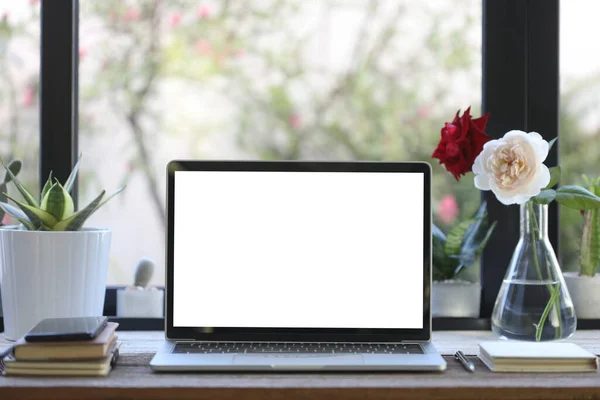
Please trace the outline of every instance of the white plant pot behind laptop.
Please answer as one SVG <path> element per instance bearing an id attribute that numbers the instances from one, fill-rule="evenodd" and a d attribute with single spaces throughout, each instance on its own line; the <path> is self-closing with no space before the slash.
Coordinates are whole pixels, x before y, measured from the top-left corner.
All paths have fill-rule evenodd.
<path id="1" fill-rule="evenodd" d="M 107 229 L 85 228 L 79 231 L 32 231 L 22 230 L 15 226 L 5 226 L 0 228 L 0 253 L 1 273 L 0 277 L 5 336 L 8 340 L 16 340 L 41 320 L 47 318 L 98 316 L 102 315 L 104 302 L 111 235 Z"/>

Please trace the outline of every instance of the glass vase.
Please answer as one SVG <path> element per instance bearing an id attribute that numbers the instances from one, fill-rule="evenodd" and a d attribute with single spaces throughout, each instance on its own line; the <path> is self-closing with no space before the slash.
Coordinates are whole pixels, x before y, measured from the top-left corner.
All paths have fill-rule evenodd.
<path id="1" fill-rule="evenodd" d="M 520 206 L 520 238 L 514 252 L 495 303 L 492 318 L 492 330 L 502 338 L 529 341 L 546 341 L 567 338 L 573 334 L 576 329 L 576 314 L 554 251 L 548 237 L 548 206 L 535 204 L 531 201 Z"/>

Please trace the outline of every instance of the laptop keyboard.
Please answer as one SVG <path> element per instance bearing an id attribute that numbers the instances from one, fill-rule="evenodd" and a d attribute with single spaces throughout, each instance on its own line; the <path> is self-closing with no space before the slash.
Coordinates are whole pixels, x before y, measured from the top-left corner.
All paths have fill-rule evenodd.
<path id="1" fill-rule="evenodd" d="M 228 354 L 232 353 L 239 354 L 272 353 L 300 353 L 323 354 L 357 354 L 361 353 L 374 354 L 424 354 L 420 345 L 416 344 L 378 343 L 325 343 L 277 342 L 178 342 L 172 352 L 175 354 Z"/>

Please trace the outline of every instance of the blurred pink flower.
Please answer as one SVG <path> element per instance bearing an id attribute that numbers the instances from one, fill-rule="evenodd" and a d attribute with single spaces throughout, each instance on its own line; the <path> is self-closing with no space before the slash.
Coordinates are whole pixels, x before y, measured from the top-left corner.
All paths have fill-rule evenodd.
<path id="1" fill-rule="evenodd" d="M 41 1 L 39 0 L 29 0 L 29 3 L 32 5 L 36 5 Z"/>
<path id="2" fill-rule="evenodd" d="M 124 18 L 125 21 L 136 21 L 140 19 L 140 13 L 138 9 L 134 8 L 128 8 L 125 13 L 123 18 Z"/>
<path id="3" fill-rule="evenodd" d="M 23 105 L 26 107 L 31 107 L 34 103 L 36 95 L 34 87 L 32 85 L 28 85 L 25 89 L 25 90 L 23 94 Z"/>
<path id="4" fill-rule="evenodd" d="M 2 220 L 2 225 L 6 225 L 10 223 L 9 218 L 10 217 L 6 214 L 5 214 Z"/>
<path id="5" fill-rule="evenodd" d="M 459 207 L 456 200 L 455 196 L 450 194 L 443 196 L 439 204 L 438 215 L 439 220 L 446 224 L 450 224 L 454 222 L 459 212 Z"/>
<path id="6" fill-rule="evenodd" d="M 294 114 L 289 117 L 289 123 L 293 128 L 297 128 L 300 126 L 301 122 L 300 116 L 298 114 Z"/>
<path id="7" fill-rule="evenodd" d="M 201 5 L 197 10 L 197 16 L 200 18 L 206 18 L 210 16 L 210 11 L 208 7 L 204 5 Z"/>
<path id="8" fill-rule="evenodd" d="M 208 41 L 204 39 L 199 39 L 201 40 L 198 40 L 194 46 L 194 47 L 198 53 L 205 56 L 210 54 L 212 51 L 212 47 L 209 41 Z"/>
<path id="9" fill-rule="evenodd" d="M 431 112 L 431 108 L 427 106 L 422 106 L 417 109 L 417 113 L 418 117 L 423 118 L 425 118 L 429 116 Z"/>
<path id="10" fill-rule="evenodd" d="M 84 59 L 87 55 L 88 51 L 87 49 L 82 47 L 82 48 L 79 49 L 79 60 L 81 61 L 85 60 Z"/>
<path id="11" fill-rule="evenodd" d="M 171 27 L 175 27 L 181 23 L 182 18 L 182 14 L 179 12 L 175 12 L 175 13 L 171 15 L 170 21 L 170 25 Z"/>
<path id="12" fill-rule="evenodd" d="M 247 52 L 246 49 L 242 48 L 238 49 L 237 50 L 235 53 L 236 56 L 241 57 L 245 55 L 246 55 Z"/>

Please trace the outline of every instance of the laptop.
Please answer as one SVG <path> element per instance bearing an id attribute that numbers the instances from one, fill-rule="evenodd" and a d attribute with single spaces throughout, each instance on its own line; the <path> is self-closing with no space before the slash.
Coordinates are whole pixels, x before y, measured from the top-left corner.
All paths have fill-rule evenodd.
<path id="1" fill-rule="evenodd" d="M 166 291 L 165 343 L 149 364 L 154 371 L 364 371 L 385 370 L 442 371 L 447 364 L 431 343 L 430 291 L 431 287 L 431 171 L 428 163 L 353 162 L 171 161 L 167 169 Z"/>

